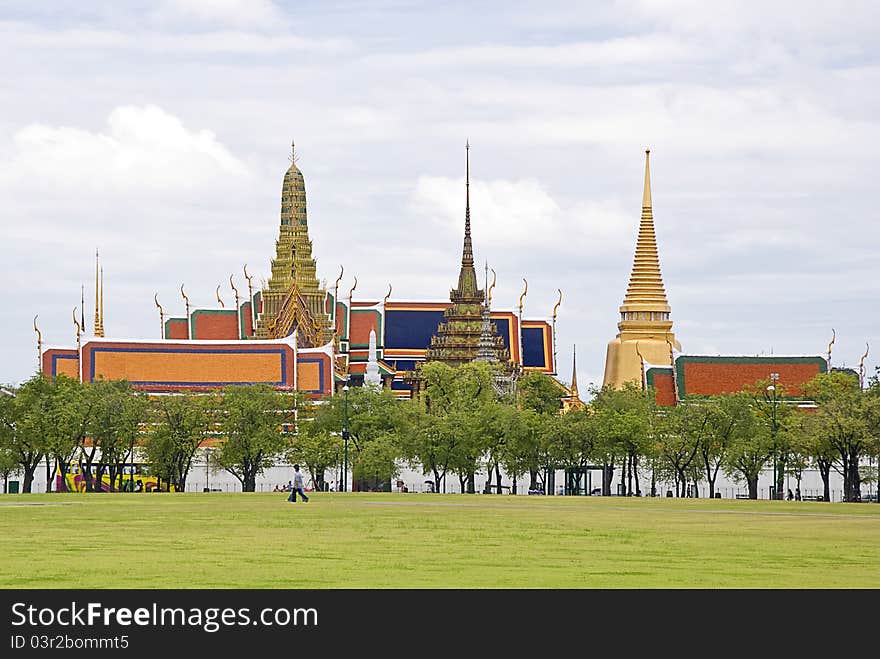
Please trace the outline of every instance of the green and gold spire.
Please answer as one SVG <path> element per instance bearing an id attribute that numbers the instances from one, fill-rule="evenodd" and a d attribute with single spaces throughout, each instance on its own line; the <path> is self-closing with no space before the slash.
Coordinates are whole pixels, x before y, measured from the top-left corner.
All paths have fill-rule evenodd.
<path id="1" fill-rule="evenodd" d="M 479 357 L 488 361 L 509 362 L 509 352 L 503 345 L 503 340 L 498 334 L 493 322 L 488 329 L 484 325 L 484 319 L 488 318 L 487 299 L 485 292 L 478 288 L 477 278 L 474 266 L 469 199 L 469 144 L 466 144 L 466 179 L 465 230 L 458 286 L 450 292 L 451 305 L 444 313 L 445 321 L 439 324 L 436 334 L 432 337 L 430 346 L 426 352 L 426 361 L 440 361 L 456 366 L 473 361 Z M 491 343 L 494 359 L 488 360 L 487 349 Z M 483 347 L 481 352 L 481 334 Z"/>
<path id="2" fill-rule="evenodd" d="M 281 219 L 275 257 L 272 261 L 270 280 L 262 292 L 263 309 L 257 321 L 256 336 L 261 339 L 276 339 L 288 336 L 297 330 L 300 347 L 317 347 L 329 342 L 332 336 L 331 320 L 325 309 L 326 292 L 319 284 L 316 273 L 316 263 L 312 255 L 312 245 L 308 233 L 306 197 L 304 178 L 296 162 L 295 146 L 291 143 L 290 166 L 284 175 L 281 199 Z"/>

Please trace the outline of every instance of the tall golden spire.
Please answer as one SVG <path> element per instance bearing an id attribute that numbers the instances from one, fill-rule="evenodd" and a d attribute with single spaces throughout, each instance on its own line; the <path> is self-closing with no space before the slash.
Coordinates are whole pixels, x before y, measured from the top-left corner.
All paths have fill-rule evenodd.
<path id="1" fill-rule="evenodd" d="M 573 357 L 572 376 L 570 390 L 570 394 L 572 398 L 577 399 L 579 398 L 579 395 L 577 381 L 576 353 L 576 344 L 573 348 Z"/>
<path id="2" fill-rule="evenodd" d="M 103 297 L 102 293 L 103 279 L 103 272 L 99 265 L 99 253 L 96 248 L 95 292 L 95 305 L 94 328 L 94 336 L 99 337 L 104 337 L 103 316 Z"/>
<path id="3" fill-rule="evenodd" d="M 652 210 L 649 155 L 650 151 L 646 150 L 644 187 L 641 218 L 632 271 L 623 304 L 620 308 L 622 321 L 633 320 L 667 320 L 670 312 L 661 273 Z"/>
<path id="4" fill-rule="evenodd" d="M 660 269 L 658 250 L 653 217 L 650 172 L 650 151 L 646 149 L 642 211 L 632 269 L 623 303 L 619 308 L 620 316 L 618 324 L 619 334 L 609 343 L 606 359 L 604 385 L 619 387 L 628 382 L 641 383 L 644 376 L 643 361 L 655 365 L 673 366 L 674 351 L 681 348 L 673 333 L 673 324 Z"/>

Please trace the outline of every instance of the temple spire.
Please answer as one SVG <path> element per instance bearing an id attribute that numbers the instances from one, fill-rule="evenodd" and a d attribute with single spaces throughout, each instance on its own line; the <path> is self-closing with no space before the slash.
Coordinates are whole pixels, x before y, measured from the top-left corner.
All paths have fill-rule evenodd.
<path id="1" fill-rule="evenodd" d="M 575 399 L 579 398 L 577 379 L 576 354 L 576 344 L 573 348 L 573 357 L 572 376 L 571 380 L 570 393 L 571 397 Z"/>
<path id="2" fill-rule="evenodd" d="M 470 216 L 469 195 L 469 142 L 466 141 L 466 201 L 465 224 L 465 232 L 462 261 L 462 267 L 473 267 L 473 252 L 471 234 Z"/>
<path id="3" fill-rule="evenodd" d="M 457 290 L 459 295 L 468 298 L 478 297 L 482 300 L 483 292 L 478 289 L 477 277 L 474 266 L 474 260 L 471 231 L 469 196 L 469 143 L 466 141 L 466 197 L 465 220 L 465 230 L 461 266 Z"/>
<path id="4" fill-rule="evenodd" d="M 97 337 L 104 337 L 103 318 L 103 297 L 102 293 L 103 279 L 103 274 L 99 264 L 99 253 L 96 248 L 95 290 L 95 304 L 94 327 L 94 335 Z"/>
<path id="5" fill-rule="evenodd" d="M 641 218 L 632 270 L 623 305 L 620 309 L 623 321 L 634 319 L 628 314 L 639 313 L 665 314 L 666 316 L 652 316 L 644 317 L 640 315 L 634 318 L 640 320 L 654 320 L 667 319 L 670 310 L 667 300 L 659 263 L 659 258 L 652 209 L 649 156 L 650 151 L 646 149 L 644 186 Z"/>

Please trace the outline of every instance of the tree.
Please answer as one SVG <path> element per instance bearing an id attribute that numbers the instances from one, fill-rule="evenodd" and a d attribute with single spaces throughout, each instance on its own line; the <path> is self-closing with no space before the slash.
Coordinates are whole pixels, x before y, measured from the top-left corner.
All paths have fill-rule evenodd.
<path id="1" fill-rule="evenodd" d="M 842 475 L 844 484 L 844 501 L 861 501 L 859 465 L 862 457 L 873 453 L 877 441 L 870 423 L 875 404 L 874 397 L 862 391 L 856 378 L 846 373 L 833 372 L 816 376 L 807 386 L 807 391 L 818 404 L 816 415 L 817 431 L 825 437 L 835 455 L 835 468 Z"/>
<path id="2" fill-rule="evenodd" d="M 532 412 L 536 417 L 524 417 L 530 420 L 526 427 L 531 428 L 533 432 L 527 432 L 523 437 L 533 448 L 530 456 L 523 465 L 528 471 L 530 475 L 529 489 L 537 489 L 539 471 L 553 468 L 546 459 L 546 455 L 541 452 L 542 445 L 539 428 L 545 426 L 551 418 L 560 414 L 562 405 L 561 398 L 564 393 L 558 384 L 548 375 L 538 372 L 528 372 L 519 379 L 517 386 L 517 402 L 520 409 Z M 524 444 L 522 451 L 527 448 Z M 528 456 L 524 452 L 523 457 Z"/>
<path id="3" fill-rule="evenodd" d="M 143 451 L 153 474 L 171 484 L 180 492 L 185 491 L 187 478 L 196 454 L 211 436 L 216 422 L 219 399 L 215 395 L 186 392 L 178 395 L 157 397 L 154 401 L 150 413 L 151 427 L 143 443 Z"/>
<path id="4" fill-rule="evenodd" d="M 61 490 L 67 489 L 67 474 L 75 456 L 79 453 L 86 491 L 93 491 L 94 485 L 91 469 L 97 449 L 94 445 L 87 451 L 85 443 L 96 405 L 97 398 L 91 385 L 60 375 L 52 379 L 48 392 L 48 408 L 46 412 L 50 420 L 47 437 L 47 454 L 54 459 L 55 467 L 60 477 Z M 47 459 L 47 492 L 51 490 L 51 475 Z"/>
<path id="5" fill-rule="evenodd" d="M 377 474 L 390 479 L 393 472 L 396 476 L 397 468 L 384 462 L 384 468 L 377 469 L 378 463 L 386 460 L 396 438 L 398 404 L 394 393 L 387 389 L 378 390 L 370 387 L 351 387 L 347 394 L 335 394 L 316 409 L 313 422 L 315 431 L 322 431 L 335 435 L 340 435 L 346 422 L 351 440 L 349 447 L 349 462 L 351 466 L 353 489 L 358 488 L 358 479 L 378 479 Z M 366 451 L 372 441 L 381 441 L 386 444 L 373 451 Z M 395 448 L 396 457 L 401 457 Z"/>
<path id="6" fill-rule="evenodd" d="M 282 430 L 282 424 L 292 422 L 295 403 L 294 395 L 279 392 L 267 385 L 228 386 L 223 391 L 219 407 L 219 429 L 222 436 L 220 441 L 218 464 L 241 482 L 243 492 L 254 492 L 256 488 L 256 477 L 266 469 L 272 466 L 279 455 L 289 448 L 289 442 Z"/>
<path id="7" fill-rule="evenodd" d="M 660 423 L 661 430 L 658 434 L 658 440 L 655 448 L 659 459 L 673 476 L 677 497 L 685 497 L 688 483 L 693 481 L 695 458 L 706 436 L 710 418 L 711 408 L 698 401 L 683 401 L 679 404 L 667 409 Z"/>
<path id="8" fill-rule="evenodd" d="M 788 443 L 791 434 L 786 433 L 785 429 L 791 418 L 793 407 L 785 401 L 787 391 L 777 382 L 769 380 L 759 380 L 751 389 L 753 400 L 753 411 L 758 420 L 766 425 L 770 434 L 771 444 L 771 457 L 773 461 L 775 482 L 773 484 L 776 497 L 781 499 L 784 487 L 786 466 L 792 449 Z"/>
<path id="9" fill-rule="evenodd" d="M 715 497 L 715 483 L 719 472 L 726 459 L 731 443 L 739 426 L 747 421 L 751 414 L 750 399 L 745 393 L 710 398 L 702 404 L 706 406 L 707 424 L 698 444 L 698 455 L 708 483 L 710 499 Z"/>
<path id="10" fill-rule="evenodd" d="M 585 468 L 597 460 L 597 446 L 600 442 L 599 437 L 599 425 L 597 416 L 591 408 L 577 409 L 551 419 L 542 429 L 542 445 L 549 464 L 571 470 L 578 474 L 578 479 Z"/>
<path id="11" fill-rule="evenodd" d="M 397 432 L 403 456 L 413 465 L 419 465 L 425 474 L 432 474 L 435 492 L 440 492 L 440 483 L 451 468 L 458 473 L 462 485 L 472 492 L 477 464 L 483 449 L 480 443 L 480 417 L 482 408 L 495 399 L 492 368 L 487 364 L 474 362 L 455 368 L 441 362 L 430 362 L 423 365 L 420 371 L 423 387 L 421 396 L 401 406 L 397 421 Z"/>
<path id="12" fill-rule="evenodd" d="M 0 475 L 3 479 L 3 494 L 8 493 L 8 479 L 19 472 L 21 468 L 16 455 L 10 443 L 6 441 L 8 437 L 0 426 Z"/>
<path id="13" fill-rule="evenodd" d="M 623 388 L 618 389 L 607 386 L 598 391 L 590 406 L 597 415 L 597 426 L 606 468 L 612 467 L 616 458 L 620 458 L 623 471 L 620 482 L 625 482 L 627 495 L 640 494 L 638 469 L 639 458 L 646 453 L 651 432 L 651 418 L 655 413 L 654 396 L 634 383 L 626 383 Z M 603 494 L 610 494 L 610 483 L 607 478 L 603 478 L 603 488 L 608 490 Z M 635 490 L 632 486 L 635 478 Z"/>
<path id="14" fill-rule="evenodd" d="M 39 372 L 17 388 L 5 388 L 0 395 L 0 427 L 2 431 L 0 439 L 21 467 L 23 473 L 22 492 L 31 493 L 35 472 L 47 452 L 47 437 L 51 423 L 48 411 L 50 406 L 51 382 Z"/>
<path id="15" fill-rule="evenodd" d="M 738 482 L 743 482 L 747 484 L 749 499 L 758 499 L 758 479 L 767 462 L 773 455 L 773 440 L 769 426 L 761 418 L 757 417 L 753 407 L 750 407 L 750 414 L 743 416 L 737 425 L 731 439 L 722 467 L 726 475 Z"/>
<path id="16" fill-rule="evenodd" d="M 332 433 L 311 422 L 299 423 L 296 434 L 291 440 L 291 445 L 287 455 L 289 463 L 300 463 L 305 465 L 311 475 L 317 490 L 324 490 L 326 469 L 338 462 L 338 457 L 341 453 L 343 441 L 340 435 Z"/>
<path id="17" fill-rule="evenodd" d="M 123 481 L 124 465 L 127 460 L 133 461 L 133 450 L 147 411 L 148 401 L 146 394 L 135 390 L 128 381 L 99 381 L 91 384 L 91 394 L 94 398 L 94 412 L 91 417 L 88 430 L 92 443 L 90 462 L 96 449 L 100 450 L 100 460 L 97 465 L 94 481 L 99 487 L 102 482 L 105 469 L 108 473 L 110 492 L 125 487 Z"/>

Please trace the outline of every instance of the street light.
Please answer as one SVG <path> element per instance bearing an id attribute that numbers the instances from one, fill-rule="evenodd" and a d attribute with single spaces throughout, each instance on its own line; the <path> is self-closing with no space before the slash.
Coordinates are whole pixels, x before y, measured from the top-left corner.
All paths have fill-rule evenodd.
<path id="1" fill-rule="evenodd" d="M 770 373 L 771 384 L 766 389 L 770 393 L 772 405 L 771 427 L 773 451 L 773 499 L 779 499 L 778 485 L 777 460 L 777 433 L 778 429 L 777 418 L 777 407 L 778 403 L 776 383 L 779 378 L 779 373 Z"/>
<path id="2" fill-rule="evenodd" d="M 347 491 L 347 451 L 349 437 L 348 424 L 348 396 L 349 388 L 347 384 L 343 386 L 344 398 L 344 411 L 342 435 L 344 442 L 343 467 L 343 475 L 341 487 L 341 491 L 343 492 Z"/>

